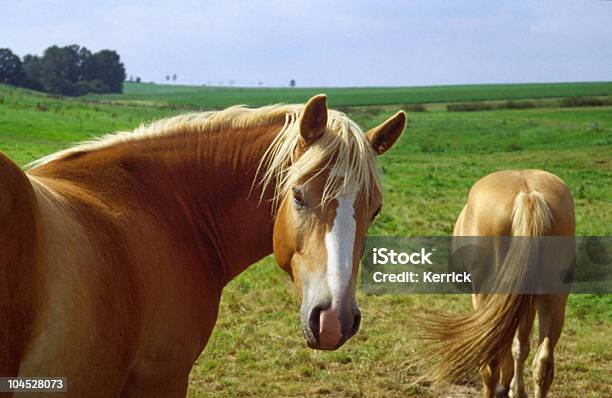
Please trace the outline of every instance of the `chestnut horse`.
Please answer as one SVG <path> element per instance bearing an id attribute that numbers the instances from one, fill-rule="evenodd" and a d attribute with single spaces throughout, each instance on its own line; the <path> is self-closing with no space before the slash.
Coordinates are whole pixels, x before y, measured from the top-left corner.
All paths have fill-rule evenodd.
<path id="1" fill-rule="evenodd" d="M 354 295 L 362 241 L 371 222 L 382 205 L 381 186 L 375 157 L 392 147 L 404 129 L 406 117 L 402 111 L 364 135 L 356 124 L 340 112 L 328 110 L 325 95 L 317 95 L 305 105 L 280 105 L 254 109 L 234 107 L 221 111 L 183 115 L 159 121 L 131 132 L 112 135 L 42 158 L 26 173 L 4 156 L 0 156 L 0 243 L 0 376 L 66 377 L 70 397 L 144 396 L 153 397 L 185 396 L 191 367 L 206 344 L 215 324 L 223 286 L 249 266 L 273 252 L 280 266 L 290 274 L 301 302 L 301 324 L 307 343 L 312 348 L 333 350 L 339 347 L 359 329 L 360 315 Z"/>
<path id="2" fill-rule="evenodd" d="M 494 397 L 496 393 L 517 398 L 526 396 L 523 378 L 524 363 L 530 351 L 530 334 L 536 311 L 539 319 L 538 348 L 533 360 L 534 397 L 545 397 L 552 383 L 554 370 L 554 351 L 563 327 L 567 293 L 557 294 L 473 294 L 474 312 L 468 315 L 427 318 L 424 338 L 432 343 L 429 347 L 429 358 L 436 364 L 428 378 L 435 382 L 456 380 L 475 368 L 480 368 L 483 381 L 483 397 Z M 530 236 L 575 236 L 575 216 L 571 192 L 561 179 L 550 173 L 540 170 L 499 171 L 480 179 L 470 190 L 467 203 L 460 214 L 454 228 L 455 243 L 465 236 Z M 512 240 L 506 249 L 496 245 L 492 263 L 499 269 L 505 268 L 504 278 L 508 275 L 508 282 L 514 284 L 528 273 L 526 268 L 538 254 L 538 245 L 531 239 Z M 554 258 L 568 264 L 575 256 L 575 246 L 567 245 L 556 252 Z"/>

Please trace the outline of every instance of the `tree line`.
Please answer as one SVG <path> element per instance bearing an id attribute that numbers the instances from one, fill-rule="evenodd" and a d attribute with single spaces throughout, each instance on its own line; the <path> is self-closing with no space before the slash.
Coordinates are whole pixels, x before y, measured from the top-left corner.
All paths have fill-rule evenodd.
<path id="1" fill-rule="evenodd" d="M 86 48 L 78 45 L 72 45 L 61 47 L 54 45 L 46 49 L 42 56 L 28 54 L 21 58 L 7 48 L 0 48 L 0 82 L 54 94 L 77 96 L 89 93 L 121 93 L 123 89 L 123 83 L 126 77 L 125 68 L 117 52 L 112 50 L 103 50 L 93 53 Z"/>

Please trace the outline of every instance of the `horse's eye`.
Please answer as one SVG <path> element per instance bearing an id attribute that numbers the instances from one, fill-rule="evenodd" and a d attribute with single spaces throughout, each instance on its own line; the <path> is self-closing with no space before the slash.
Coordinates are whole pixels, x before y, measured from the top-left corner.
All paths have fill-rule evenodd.
<path id="1" fill-rule="evenodd" d="M 300 189 L 296 188 L 292 188 L 293 198 L 295 205 L 300 208 L 305 207 L 306 205 L 303 195 Z"/>
<path id="2" fill-rule="evenodd" d="M 382 207 L 382 206 L 378 208 L 375 212 L 372 217 L 372 221 L 374 221 L 375 218 L 380 214 Z"/>

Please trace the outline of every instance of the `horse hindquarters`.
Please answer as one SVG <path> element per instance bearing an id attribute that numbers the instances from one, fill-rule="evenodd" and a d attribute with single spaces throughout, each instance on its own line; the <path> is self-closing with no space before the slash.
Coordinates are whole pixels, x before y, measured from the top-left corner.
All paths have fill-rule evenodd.
<path id="1" fill-rule="evenodd" d="M 553 350 L 560 334 L 563 322 L 566 294 L 539 295 L 514 293 L 485 295 L 473 299 L 477 311 L 470 314 L 453 317 L 428 319 L 423 338 L 432 342 L 427 353 L 435 363 L 430 379 L 435 382 L 455 380 L 477 367 L 483 370 L 483 397 L 494 397 L 496 385 L 500 378 L 505 390 L 511 389 L 510 396 L 517 397 L 525 395 L 521 371 L 529 349 L 529 332 L 536 309 L 540 322 L 539 346 L 534 361 L 534 379 L 536 397 L 545 397 L 553 378 L 554 366 Z M 535 170 L 497 172 L 483 178 L 472 187 L 467 204 L 456 222 L 454 236 L 510 236 L 531 238 L 513 239 L 498 269 L 498 278 L 502 283 L 500 292 L 517 292 L 523 281 L 532 280 L 534 270 L 527 265 L 533 264 L 545 248 L 536 237 L 545 236 L 573 236 L 575 232 L 574 209 L 570 190 L 558 177 L 546 172 Z M 567 245 L 568 252 L 556 249 L 555 255 L 562 265 L 575 256 L 572 245 Z"/>
<path id="2" fill-rule="evenodd" d="M 33 332 L 36 311 L 41 293 L 37 280 L 36 263 L 38 250 L 37 211 L 34 193 L 28 178 L 18 166 L 0 152 L 0 326 L 0 376 L 17 376 L 21 360 L 25 352 Z"/>

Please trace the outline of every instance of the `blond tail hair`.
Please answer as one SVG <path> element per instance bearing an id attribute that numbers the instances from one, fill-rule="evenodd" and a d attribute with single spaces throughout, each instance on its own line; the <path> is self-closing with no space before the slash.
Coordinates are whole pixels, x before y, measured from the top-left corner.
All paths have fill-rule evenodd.
<path id="1" fill-rule="evenodd" d="M 428 370 L 423 378 L 435 384 L 457 380 L 466 376 L 477 369 L 482 369 L 489 363 L 500 359 L 499 354 L 510 349 L 516 331 L 522 318 L 527 317 L 533 309 L 533 294 L 489 294 L 475 312 L 463 315 L 437 315 L 424 317 L 421 338 L 426 340 L 424 361 Z M 541 193 L 535 191 L 519 193 L 515 198 L 512 219 L 512 236 L 522 236 L 537 237 L 547 234 L 550 230 L 553 219 L 548 205 Z M 512 239 L 502 266 L 498 271 L 498 282 L 494 291 L 515 292 L 534 271 L 529 269 L 538 251 L 537 239 Z"/>

